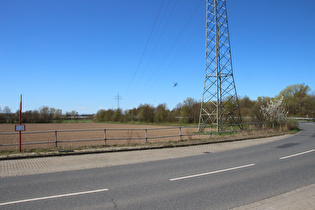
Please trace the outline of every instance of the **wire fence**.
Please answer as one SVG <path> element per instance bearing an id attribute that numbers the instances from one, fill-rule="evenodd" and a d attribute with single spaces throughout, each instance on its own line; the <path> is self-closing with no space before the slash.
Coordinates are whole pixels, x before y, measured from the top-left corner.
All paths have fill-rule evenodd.
<path id="1" fill-rule="evenodd" d="M 162 142 L 192 140 L 212 138 L 210 136 L 220 133 L 229 133 L 244 131 L 249 131 L 274 128 L 274 125 L 270 123 L 244 123 L 240 126 L 235 124 L 223 125 L 222 130 L 217 132 L 217 125 L 209 125 L 200 127 L 196 126 L 170 127 L 143 129 L 97 129 L 75 130 L 63 130 L 22 132 L 22 143 L 23 149 L 46 148 L 71 147 L 109 145 L 121 145 L 144 144 Z M 9 133 L 0 133 L 0 150 L 14 150 L 19 144 L 18 132 L 11 132 Z M 202 133 L 197 131 L 202 130 Z"/>

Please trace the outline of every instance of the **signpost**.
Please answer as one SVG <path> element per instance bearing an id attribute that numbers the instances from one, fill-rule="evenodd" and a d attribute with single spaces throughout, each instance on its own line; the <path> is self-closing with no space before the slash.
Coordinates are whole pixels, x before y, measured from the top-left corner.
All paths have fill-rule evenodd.
<path id="1" fill-rule="evenodd" d="M 21 132 L 24 131 L 25 131 L 25 125 L 22 125 L 21 123 L 22 107 L 22 94 L 20 94 L 20 98 L 19 109 L 19 125 L 15 125 L 15 131 L 19 131 L 19 152 L 21 152 Z"/>

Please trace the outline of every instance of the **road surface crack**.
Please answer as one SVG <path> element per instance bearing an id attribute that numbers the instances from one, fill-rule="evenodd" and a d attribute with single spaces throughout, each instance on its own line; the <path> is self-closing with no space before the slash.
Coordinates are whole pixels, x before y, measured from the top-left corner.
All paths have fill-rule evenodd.
<path id="1" fill-rule="evenodd" d="M 114 208 L 117 209 L 117 205 L 114 200 L 115 199 L 111 198 L 111 202 L 114 204 Z"/>

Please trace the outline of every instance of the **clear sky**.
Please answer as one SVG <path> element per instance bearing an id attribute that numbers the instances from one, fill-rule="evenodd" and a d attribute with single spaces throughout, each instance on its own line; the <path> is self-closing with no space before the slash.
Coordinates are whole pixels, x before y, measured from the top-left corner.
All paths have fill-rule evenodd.
<path id="1" fill-rule="evenodd" d="M 62 109 L 63 113 L 73 110 L 83 113 L 95 113 L 100 109 L 116 109 L 118 104 L 115 99 L 118 93 L 122 99 L 119 104 L 122 109 L 131 109 L 147 103 L 156 106 L 165 102 L 168 108 L 172 109 L 188 97 L 201 100 L 203 86 L 205 59 L 205 0 L 60 0 L 0 0 L 0 107 L 9 106 L 14 113 L 18 109 L 19 94 L 23 94 L 23 111 L 39 109 L 42 105 Z M 315 0 L 227 0 L 234 77 L 239 97 L 249 96 L 254 101 L 259 96 L 273 97 L 288 85 L 304 83 L 315 91 Z M 174 83 L 178 84 L 175 88 Z"/>

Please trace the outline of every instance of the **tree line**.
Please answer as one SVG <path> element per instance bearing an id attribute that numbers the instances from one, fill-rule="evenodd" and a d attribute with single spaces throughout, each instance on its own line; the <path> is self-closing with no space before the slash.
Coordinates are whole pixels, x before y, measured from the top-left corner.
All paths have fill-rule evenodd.
<path id="1" fill-rule="evenodd" d="M 79 119 L 80 117 L 78 114 L 78 112 L 74 110 L 70 112 L 65 112 L 67 113 L 63 114 L 61 109 L 57 109 L 50 107 L 44 106 L 37 110 L 32 110 L 23 112 L 22 115 L 21 119 L 22 123 L 44 123 L 61 122 L 64 120 L 75 119 Z M 12 113 L 10 108 L 7 106 L 2 110 L 0 106 L 0 123 L 15 123 L 19 122 L 19 111 Z"/>
<path id="2" fill-rule="evenodd" d="M 279 101 L 281 98 L 281 103 L 286 116 L 297 117 L 306 117 L 315 118 L 315 95 L 311 93 L 311 89 L 306 84 L 297 84 L 288 86 L 284 89 L 276 96 L 274 98 L 264 97 L 258 97 L 257 100 L 252 100 L 246 96 L 238 99 L 241 115 L 243 119 L 243 122 L 259 122 L 266 121 L 268 118 L 264 112 L 264 108 L 269 106 L 274 101 Z M 110 121 L 115 122 L 135 122 L 158 123 L 170 123 L 174 122 L 189 123 L 198 123 L 199 119 L 201 102 L 189 97 L 183 103 L 179 103 L 174 109 L 170 110 L 167 107 L 165 103 L 161 104 L 156 107 L 149 104 L 142 104 L 137 107 L 123 112 L 120 108 L 115 110 L 111 109 L 106 110 L 102 109 L 97 112 L 94 117 L 95 121 L 102 122 Z"/>
<path id="3" fill-rule="evenodd" d="M 93 120 L 97 122 L 124 122 L 165 123 L 190 123 L 197 124 L 199 120 L 201 102 L 189 97 L 181 103 L 179 103 L 173 110 L 168 109 L 165 103 L 160 104 L 156 107 L 149 104 L 142 104 L 135 108 L 123 111 L 122 109 L 101 109 L 93 116 Z M 299 117 L 306 117 L 315 118 L 315 97 L 308 85 L 302 84 L 289 85 L 273 98 L 265 97 L 258 97 L 257 100 L 252 100 L 246 96 L 238 99 L 243 122 L 259 122 L 266 121 L 267 116 L 263 111 L 273 102 L 281 99 L 281 103 L 286 116 Z M 22 123 L 41 123 L 60 122 L 66 119 L 77 119 L 80 117 L 75 110 L 62 115 L 62 110 L 45 106 L 37 110 L 23 112 L 22 117 Z M 18 111 L 15 113 L 11 113 L 11 111 L 7 106 L 2 111 L 0 107 L 0 123 L 7 122 L 11 123 L 18 122 Z"/>

